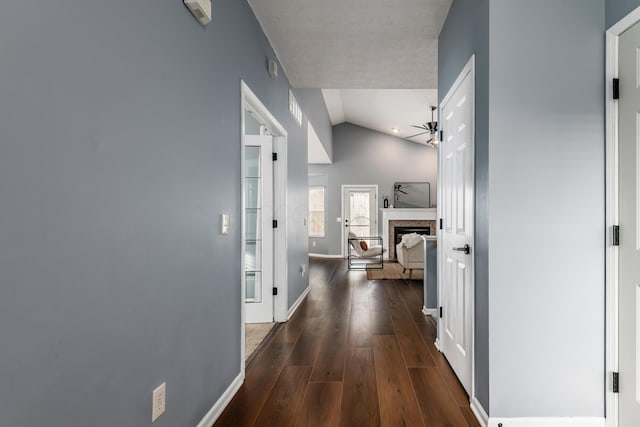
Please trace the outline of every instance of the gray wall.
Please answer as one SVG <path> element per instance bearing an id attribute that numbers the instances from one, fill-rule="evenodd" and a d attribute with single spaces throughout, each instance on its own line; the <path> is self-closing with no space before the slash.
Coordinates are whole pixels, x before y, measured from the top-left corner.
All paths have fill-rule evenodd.
<path id="1" fill-rule="evenodd" d="M 475 106 L 476 111 L 475 156 L 475 246 L 474 250 L 475 272 L 475 394 L 485 410 L 489 410 L 489 335 L 488 312 L 489 308 L 488 293 L 489 284 L 488 267 L 488 235 L 489 231 L 488 190 L 488 165 L 489 141 L 488 137 L 489 67 L 489 0 L 454 0 L 439 38 L 438 59 L 439 63 L 438 80 L 438 91 L 440 103 L 473 53 L 475 56 L 476 89 Z"/>
<path id="2" fill-rule="evenodd" d="M 295 89 L 295 95 L 301 107 L 309 116 L 309 121 L 312 125 L 327 153 L 330 159 L 332 159 L 333 153 L 332 125 L 329 117 L 324 99 L 321 90 L 305 88 Z"/>
<path id="3" fill-rule="evenodd" d="M 600 0 L 491 0 L 490 32 L 489 187 L 490 199 L 489 234 L 490 365 L 491 417 L 523 417 L 604 416 L 604 245 L 604 66 L 604 2 Z"/>
<path id="4" fill-rule="evenodd" d="M 639 6 L 640 6 L 640 1 L 636 0 L 605 0 L 606 16 L 606 28 L 609 28 L 623 18 L 633 10 Z"/>
<path id="5" fill-rule="evenodd" d="M 523 0 L 454 0 L 439 39 L 439 96 L 441 100 L 472 53 L 476 54 L 476 308 L 475 325 L 476 373 L 475 394 L 491 416 L 603 416 L 603 334 L 604 176 L 602 100 L 604 9 L 602 0 L 575 0 L 563 2 Z M 612 1 L 608 3 L 607 20 L 613 12 Z M 563 247 L 580 247 L 578 252 L 567 252 Z M 590 334 L 585 334 L 584 319 L 588 319 Z M 563 313 L 557 316 L 546 316 L 541 313 Z M 548 236 L 554 236 L 554 245 L 549 244 Z M 580 393 L 576 392 L 574 384 L 580 384 Z M 540 33 L 540 23 L 544 23 L 545 31 Z"/>
<path id="6" fill-rule="evenodd" d="M 383 197 L 388 195 L 392 204 L 393 183 L 397 181 L 427 181 L 431 183 L 431 202 L 436 203 L 436 151 L 430 147 L 411 142 L 348 123 L 344 123 L 333 127 L 333 163 L 329 165 L 309 165 L 309 174 L 314 175 L 328 175 L 327 202 L 327 240 L 326 245 L 328 254 L 337 255 L 341 253 L 342 244 L 341 240 L 342 224 L 336 222 L 336 218 L 341 216 L 341 185 L 367 184 L 378 185 L 378 206 L 383 208 Z M 311 247 L 311 241 L 316 239 L 310 239 L 309 248 L 313 253 L 323 253 Z"/>
<path id="7" fill-rule="evenodd" d="M 240 78 L 244 79 L 289 131 L 289 219 L 290 299 L 294 301 L 308 282 L 297 272 L 298 265 L 307 262 L 307 237 L 303 219 L 307 204 L 306 127 L 295 124 L 287 109 L 289 83 L 283 73 L 274 81 L 266 74 L 266 56 L 275 56 L 245 0 L 214 1 L 214 20 L 207 28 L 201 28 L 179 0 L 99 1 L 61 0 L 54 2 L 3 2 L 0 6 L 0 130 L 0 342 L 0 426 L 56 425 L 133 426 L 150 425 L 151 389 L 167 381 L 167 411 L 153 426 L 194 426 L 240 372 Z M 217 234 L 222 211 L 231 215 L 231 233 L 225 237 Z"/>

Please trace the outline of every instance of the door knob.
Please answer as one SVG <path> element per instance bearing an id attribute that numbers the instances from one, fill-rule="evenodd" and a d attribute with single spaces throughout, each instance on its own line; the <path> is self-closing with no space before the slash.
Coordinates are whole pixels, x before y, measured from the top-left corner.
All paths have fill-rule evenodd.
<path id="1" fill-rule="evenodd" d="M 457 247 L 452 248 L 454 251 L 463 252 L 466 254 L 470 254 L 470 246 L 467 244 L 466 244 L 462 247 L 455 248 Z"/>

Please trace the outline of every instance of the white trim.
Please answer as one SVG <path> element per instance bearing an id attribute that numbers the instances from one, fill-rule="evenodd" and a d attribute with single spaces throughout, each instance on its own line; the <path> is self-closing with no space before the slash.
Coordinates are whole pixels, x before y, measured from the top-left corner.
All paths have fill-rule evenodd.
<path id="1" fill-rule="evenodd" d="M 319 258 L 334 259 L 343 259 L 345 258 L 341 255 L 320 254 L 317 253 L 309 253 L 309 257 Z"/>
<path id="2" fill-rule="evenodd" d="M 287 316 L 287 321 L 290 319 L 302 303 L 307 295 L 309 294 L 310 290 L 310 286 L 308 286 L 294 303 L 288 311 Z"/>
<path id="3" fill-rule="evenodd" d="M 434 308 L 435 309 L 430 309 L 423 306 L 422 311 L 422 313 L 426 316 L 430 316 L 436 319 L 438 315 L 438 309 Z"/>
<path id="4" fill-rule="evenodd" d="M 345 215 L 344 196 L 345 188 L 375 188 L 375 214 L 373 219 L 376 224 L 376 233 L 379 233 L 378 214 L 378 184 L 367 184 L 347 185 L 343 184 L 341 187 L 341 216 L 342 220 L 341 227 L 341 258 L 345 258 L 348 256 L 345 252 L 346 247 L 345 226 L 344 228 Z"/>
<path id="5" fill-rule="evenodd" d="M 434 345 L 439 352 L 442 353 L 442 347 L 440 341 L 438 336 L 434 342 Z M 438 323 L 440 323 L 439 321 Z"/>
<path id="6" fill-rule="evenodd" d="M 288 260 L 286 256 L 286 234 L 287 172 L 286 167 L 287 149 L 287 131 L 276 119 L 244 81 L 240 79 L 240 94 L 241 98 L 240 109 L 241 125 L 240 129 L 241 155 L 240 175 L 241 191 L 240 243 L 241 248 L 240 283 L 241 292 L 240 345 L 240 374 L 244 378 L 245 371 L 245 351 L 246 322 L 244 260 L 245 256 L 245 187 L 243 173 L 245 167 L 244 148 L 245 110 L 250 109 L 257 119 L 266 124 L 273 137 L 273 147 L 279 154 L 279 161 L 274 171 L 274 213 L 282 225 L 274 230 L 274 282 L 279 284 L 280 292 L 274 298 L 274 321 L 286 321 L 288 290 L 287 274 L 288 268 Z"/>
<path id="7" fill-rule="evenodd" d="M 613 225 L 617 225 L 619 221 L 618 178 L 619 165 L 618 140 L 618 103 L 612 98 L 612 79 L 618 77 L 618 39 L 622 33 L 640 21 L 640 7 L 639 6 L 606 31 L 606 70 L 605 74 L 606 138 L 606 228 L 607 232 L 605 276 L 606 302 L 606 382 L 605 411 L 607 427 L 617 427 L 619 422 L 618 395 L 612 392 L 610 372 L 618 372 L 619 327 L 618 320 L 618 248 L 611 245 L 609 231 Z"/>
<path id="8" fill-rule="evenodd" d="M 490 417 L 488 423 L 488 427 L 497 427 L 501 426 L 516 427 L 605 427 L 605 418 L 595 417 L 575 417 L 523 418 L 498 418 Z"/>
<path id="9" fill-rule="evenodd" d="M 244 376 L 241 372 L 232 382 L 221 396 L 214 404 L 199 423 L 198 423 L 196 427 L 211 427 L 219 417 L 235 395 L 242 385 L 244 380 Z"/>
<path id="10" fill-rule="evenodd" d="M 473 282 L 471 288 L 471 293 L 470 300 L 474 302 L 470 307 L 471 313 L 471 385 L 470 400 L 475 399 L 475 283 L 475 190 L 475 116 L 476 112 L 475 107 L 475 53 L 463 68 L 443 99 L 440 104 L 440 114 L 444 105 L 448 102 L 458 88 L 469 74 L 471 75 L 470 79 L 472 99 L 469 104 L 474 108 L 471 116 L 473 133 L 471 144 L 471 177 L 472 181 L 473 195 L 470 199 L 473 218 L 469 225 L 469 237 L 472 254 L 470 264 L 470 272 Z M 441 199 L 443 180 L 440 176 L 441 172 L 442 158 L 441 151 L 438 149 L 438 188 L 437 217 L 441 219 Z M 440 300 L 443 293 L 443 287 L 442 282 L 443 274 L 438 274 L 438 306 L 444 306 Z M 439 271 L 444 271 L 440 265 L 443 259 L 441 252 L 443 245 L 438 244 L 437 253 Z M 438 327 L 437 333 L 440 338 L 443 332 L 443 322 L 438 322 Z M 442 242 L 442 230 L 438 230 L 438 240 Z M 439 341 L 436 340 L 438 349 L 442 352 Z"/>
<path id="11" fill-rule="evenodd" d="M 287 146 L 287 138 L 285 134 L 282 136 L 274 137 L 274 152 L 278 152 L 278 160 L 274 172 L 274 213 L 275 217 L 278 221 L 278 226 L 274 231 L 274 282 L 278 288 L 279 292 L 274 301 L 274 322 L 283 322 L 287 320 L 288 292 L 288 260 L 287 256 L 288 250 L 287 236 L 288 212 L 287 207 L 288 203 L 287 194 L 287 159 L 288 155 Z"/>
<path id="12" fill-rule="evenodd" d="M 487 427 L 489 422 L 489 418 L 486 412 L 480 403 L 474 395 L 471 401 L 470 406 L 471 410 L 482 427 Z"/>

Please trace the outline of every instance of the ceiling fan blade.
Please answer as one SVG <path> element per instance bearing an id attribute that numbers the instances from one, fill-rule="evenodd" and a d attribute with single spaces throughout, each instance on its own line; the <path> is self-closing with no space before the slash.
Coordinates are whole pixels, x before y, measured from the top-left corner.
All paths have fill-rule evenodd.
<path id="1" fill-rule="evenodd" d="M 406 195 L 408 193 L 402 190 L 398 189 L 397 191 L 401 193 Z"/>
<path id="2" fill-rule="evenodd" d="M 411 126 L 419 129 L 428 130 L 426 127 L 427 126 L 422 125 L 422 126 L 415 125 L 411 125 Z"/>
<path id="3" fill-rule="evenodd" d="M 426 130 L 425 132 L 423 132 L 410 136 L 404 137 L 407 139 L 422 135 L 428 133 Z"/>

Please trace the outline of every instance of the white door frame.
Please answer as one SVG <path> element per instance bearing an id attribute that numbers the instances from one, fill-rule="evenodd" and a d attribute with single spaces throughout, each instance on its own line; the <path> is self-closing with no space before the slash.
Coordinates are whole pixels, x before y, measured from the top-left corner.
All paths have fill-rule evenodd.
<path id="1" fill-rule="evenodd" d="M 375 188 L 375 218 L 374 218 L 378 232 L 379 234 L 378 213 L 378 184 L 369 184 L 347 185 L 343 184 L 341 187 L 341 220 L 341 257 L 346 259 L 346 255 L 345 251 L 346 247 L 345 241 L 346 243 L 344 220 L 345 222 L 345 215 L 344 194 L 345 188 Z"/>
<path id="2" fill-rule="evenodd" d="M 605 414 L 607 427 L 617 427 L 619 414 L 618 403 L 618 395 L 612 392 L 611 382 L 612 378 L 611 372 L 618 372 L 618 360 L 619 331 L 618 316 L 619 312 L 618 299 L 619 280 L 618 275 L 618 247 L 612 245 L 610 229 L 614 225 L 618 225 L 619 221 L 618 178 L 619 167 L 618 160 L 618 103 L 613 100 L 613 79 L 618 77 L 618 50 L 619 36 L 625 31 L 640 21 L 640 7 L 638 7 L 606 31 L 606 67 L 605 80 L 606 128 L 606 228 L 607 232 L 606 245 L 606 340 L 606 409 Z"/>
<path id="3" fill-rule="evenodd" d="M 241 157 L 240 173 L 241 183 L 241 217 L 240 221 L 241 261 L 240 271 L 241 303 L 241 346 L 240 363 L 242 378 L 244 378 L 245 370 L 245 340 L 246 330 L 245 326 L 246 314 L 245 300 L 246 286 L 244 273 L 245 267 L 245 195 L 246 191 L 244 177 L 245 161 L 244 157 L 245 145 L 244 137 L 245 121 L 245 110 L 250 109 L 259 120 L 266 125 L 273 136 L 273 150 L 278 153 L 278 160 L 274 168 L 273 182 L 274 188 L 274 218 L 278 220 L 278 226 L 274 231 L 274 250 L 273 257 L 274 267 L 273 271 L 274 281 L 278 288 L 278 295 L 274 297 L 274 321 L 283 322 L 287 321 L 288 275 L 287 243 L 286 239 L 287 219 L 287 131 L 271 113 L 242 79 L 240 83 L 241 97 L 241 126 L 240 130 L 241 138 L 241 145 L 240 149 Z M 263 284 L 268 288 L 273 285 Z"/>
<path id="4" fill-rule="evenodd" d="M 471 176 L 473 192 L 471 199 L 471 207 L 473 214 L 473 219 L 470 224 L 469 231 L 469 237 L 472 254 L 471 259 L 470 272 L 473 282 L 471 289 L 471 298 L 473 302 L 470 306 L 471 326 L 471 388 L 470 401 L 471 407 L 475 412 L 484 410 L 475 397 L 475 281 L 475 163 L 475 54 L 471 57 L 447 92 L 440 104 L 438 117 L 442 117 L 441 113 L 443 106 L 447 103 L 464 80 L 469 74 L 473 99 L 471 105 L 473 110 L 471 115 L 472 119 L 471 158 Z M 442 199 L 444 179 L 441 175 L 442 153 L 439 149 L 438 154 L 438 190 L 437 194 L 438 218 L 442 218 Z M 443 285 L 442 287 L 443 274 L 438 274 L 438 307 L 442 307 Z M 439 351 L 443 351 L 440 339 L 443 335 L 443 322 L 438 320 L 438 337 L 435 344 Z M 443 271 L 441 263 L 443 258 L 441 253 L 443 246 L 439 244 L 437 252 L 438 271 Z M 438 240 L 442 240 L 442 230 L 437 229 Z M 483 417 L 486 421 L 485 414 L 475 413 L 479 420 Z"/>

